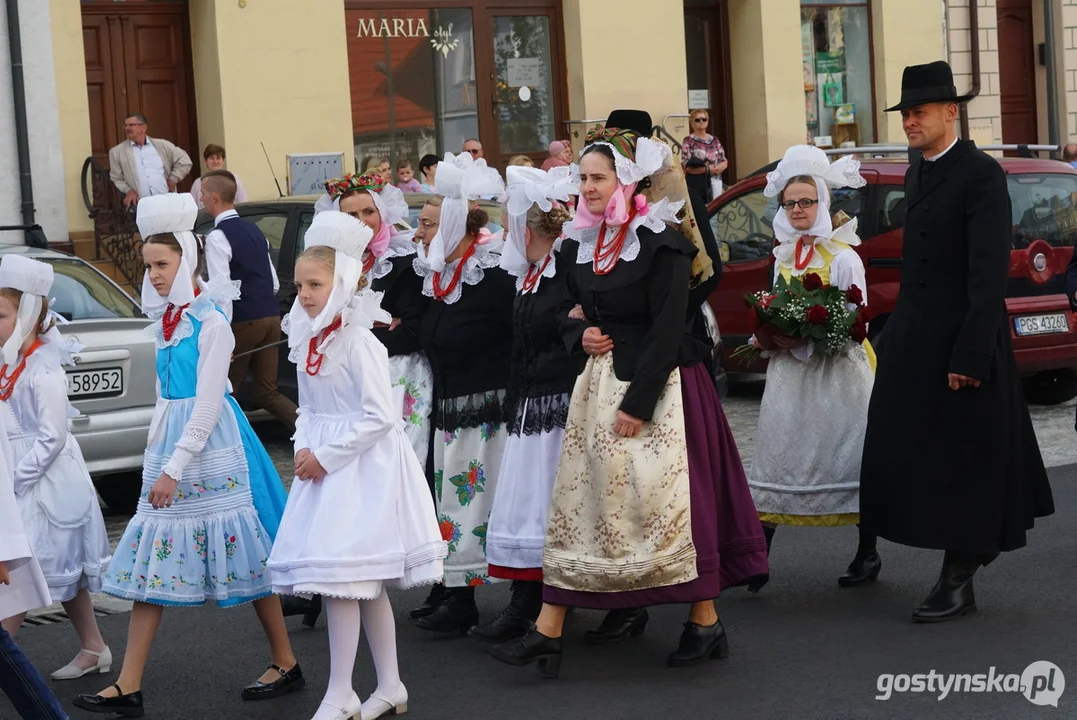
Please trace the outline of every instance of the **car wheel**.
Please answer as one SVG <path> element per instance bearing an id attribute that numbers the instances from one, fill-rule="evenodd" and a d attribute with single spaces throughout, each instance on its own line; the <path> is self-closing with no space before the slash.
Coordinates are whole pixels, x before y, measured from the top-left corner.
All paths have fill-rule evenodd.
<path id="1" fill-rule="evenodd" d="M 112 512 L 120 514 L 135 514 L 141 490 L 142 482 L 141 472 L 131 472 L 100 477 L 95 480 L 95 486 L 102 499 Z"/>
<path id="2" fill-rule="evenodd" d="M 1077 396 L 1077 370 L 1071 369 L 1057 369 L 1043 372 L 1024 378 L 1023 384 L 1027 402 L 1039 405 L 1056 405 L 1067 402 Z"/>

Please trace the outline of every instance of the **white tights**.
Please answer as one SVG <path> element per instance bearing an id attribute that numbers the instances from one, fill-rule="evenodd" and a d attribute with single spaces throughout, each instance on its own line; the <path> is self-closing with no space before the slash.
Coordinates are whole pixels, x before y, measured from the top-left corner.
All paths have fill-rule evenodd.
<path id="1" fill-rule="evenodd" d="M 401 684 L 397 658 L 395 621 L 388 595 L 384 591 L 374 600 L 357 600 L 324 597 L 328 627 L 331 666 L 328 686 L 323 701 L 341 708 L 355 695 L 352 680 L 360 633 L 360 624 L 366 634 L 376 670 L 379 694 L 389 698 Z"/>

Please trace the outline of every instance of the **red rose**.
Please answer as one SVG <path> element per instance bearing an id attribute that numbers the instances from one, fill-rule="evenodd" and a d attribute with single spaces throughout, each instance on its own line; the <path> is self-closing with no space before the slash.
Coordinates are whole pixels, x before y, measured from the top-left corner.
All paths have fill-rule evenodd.
<path id="1" fill-rule="evenodd" d="M 868 306 L 863 306 L 857 311 L 856 322 L 865 325 L 873 319 L 873 314 Z"/>
<path id="2" fill-rule="evenodd" d="M 850 336 L 853 341 L 857 343 L 863 343 L 867 336 L 867 328 L 865 324 L 859 321 L 854 323 L 850 329 Z"/>
<path id="3" fill-rule="evenodd" d="M 808 273 L 803 276 L 802 282 L 804 289 L 808 291 L 812 291 L 820 289 L 824 286 L 819 275 L 815 273 Z"/>
<path id="4" fill-rule="evenodd" d="M 846 293 L 847 301 L 860 306 L 863 302 L 863 294 L 861 289 L 854 284 L 850 286 Z"/>
<path id="5" fill-rule="evenodd" d="M 806 313 L 807 322 L 813 324 L 825 324 L 829 317 L 829 313 L 825 306 L 820 305 L 816 305 L 809 308 Z"/>

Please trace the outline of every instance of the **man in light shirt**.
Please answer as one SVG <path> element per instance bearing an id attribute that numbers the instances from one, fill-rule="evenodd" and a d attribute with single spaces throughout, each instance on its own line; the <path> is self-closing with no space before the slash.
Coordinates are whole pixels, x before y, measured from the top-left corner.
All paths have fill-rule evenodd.
<path id="1" fill-rule="evenodd" d="M 228 373 L 233 392 L 237 392 L 251 369 L 254 375 L 253 402 L 276 418 L 294 434 L 297 406 L 280 393 L 278 387 L 278 344 L 281 339 L 280 307 L 275 295 L 279 290 L 279 280 L 272 262 L 269 243 L 257 225 L 240 217 L 234 208 L 237 186 L 234 176 L 226 170 L 217 170 L 202 175 L 201 200 L 207 212 L 214 216 L 215 227 L 206 238 L 205 251 L 209 282 L 236 281 L 240 282 L 240 298 L 233 302 L 219 302 L 220 307 L 230 322 L 235 339 L 234 358 Z M 249 355 L 243 355 L 258 348 L 264 348 Z"/>
<path id="2" fill-rule="evenodd" d="M 132 114 L 126 118 L 124 126 L 127 139 L 109 150 L 110 177 L 115 186 L 124 194 L 124 207 L 131 208 L 136 207 L 139 198 L 176 191 L 177 186 L 189 173 L 193 165 L 190 157 L 186 152 L 169 141 L 147 136 L 147 119 L 142 114 Z"/>

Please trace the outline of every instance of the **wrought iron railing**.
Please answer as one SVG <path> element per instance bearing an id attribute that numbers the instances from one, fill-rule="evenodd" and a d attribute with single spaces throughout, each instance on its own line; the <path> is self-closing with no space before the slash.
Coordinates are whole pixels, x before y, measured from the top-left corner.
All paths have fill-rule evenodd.
<path id="1" fill-rule="evenodd" d="M 84 202 L 94 225 L 95 257 L 100 260 L 103 256 L 109 260 L 132 287 L 138 287 L 143 273 L 143 262 L 141 252 L 142 241 L 132 211 L 124 207 L 124 196 L 114 185 L 107 170 L 93 156 L 86 158 L 82 173 L 82 188 Z"/>

